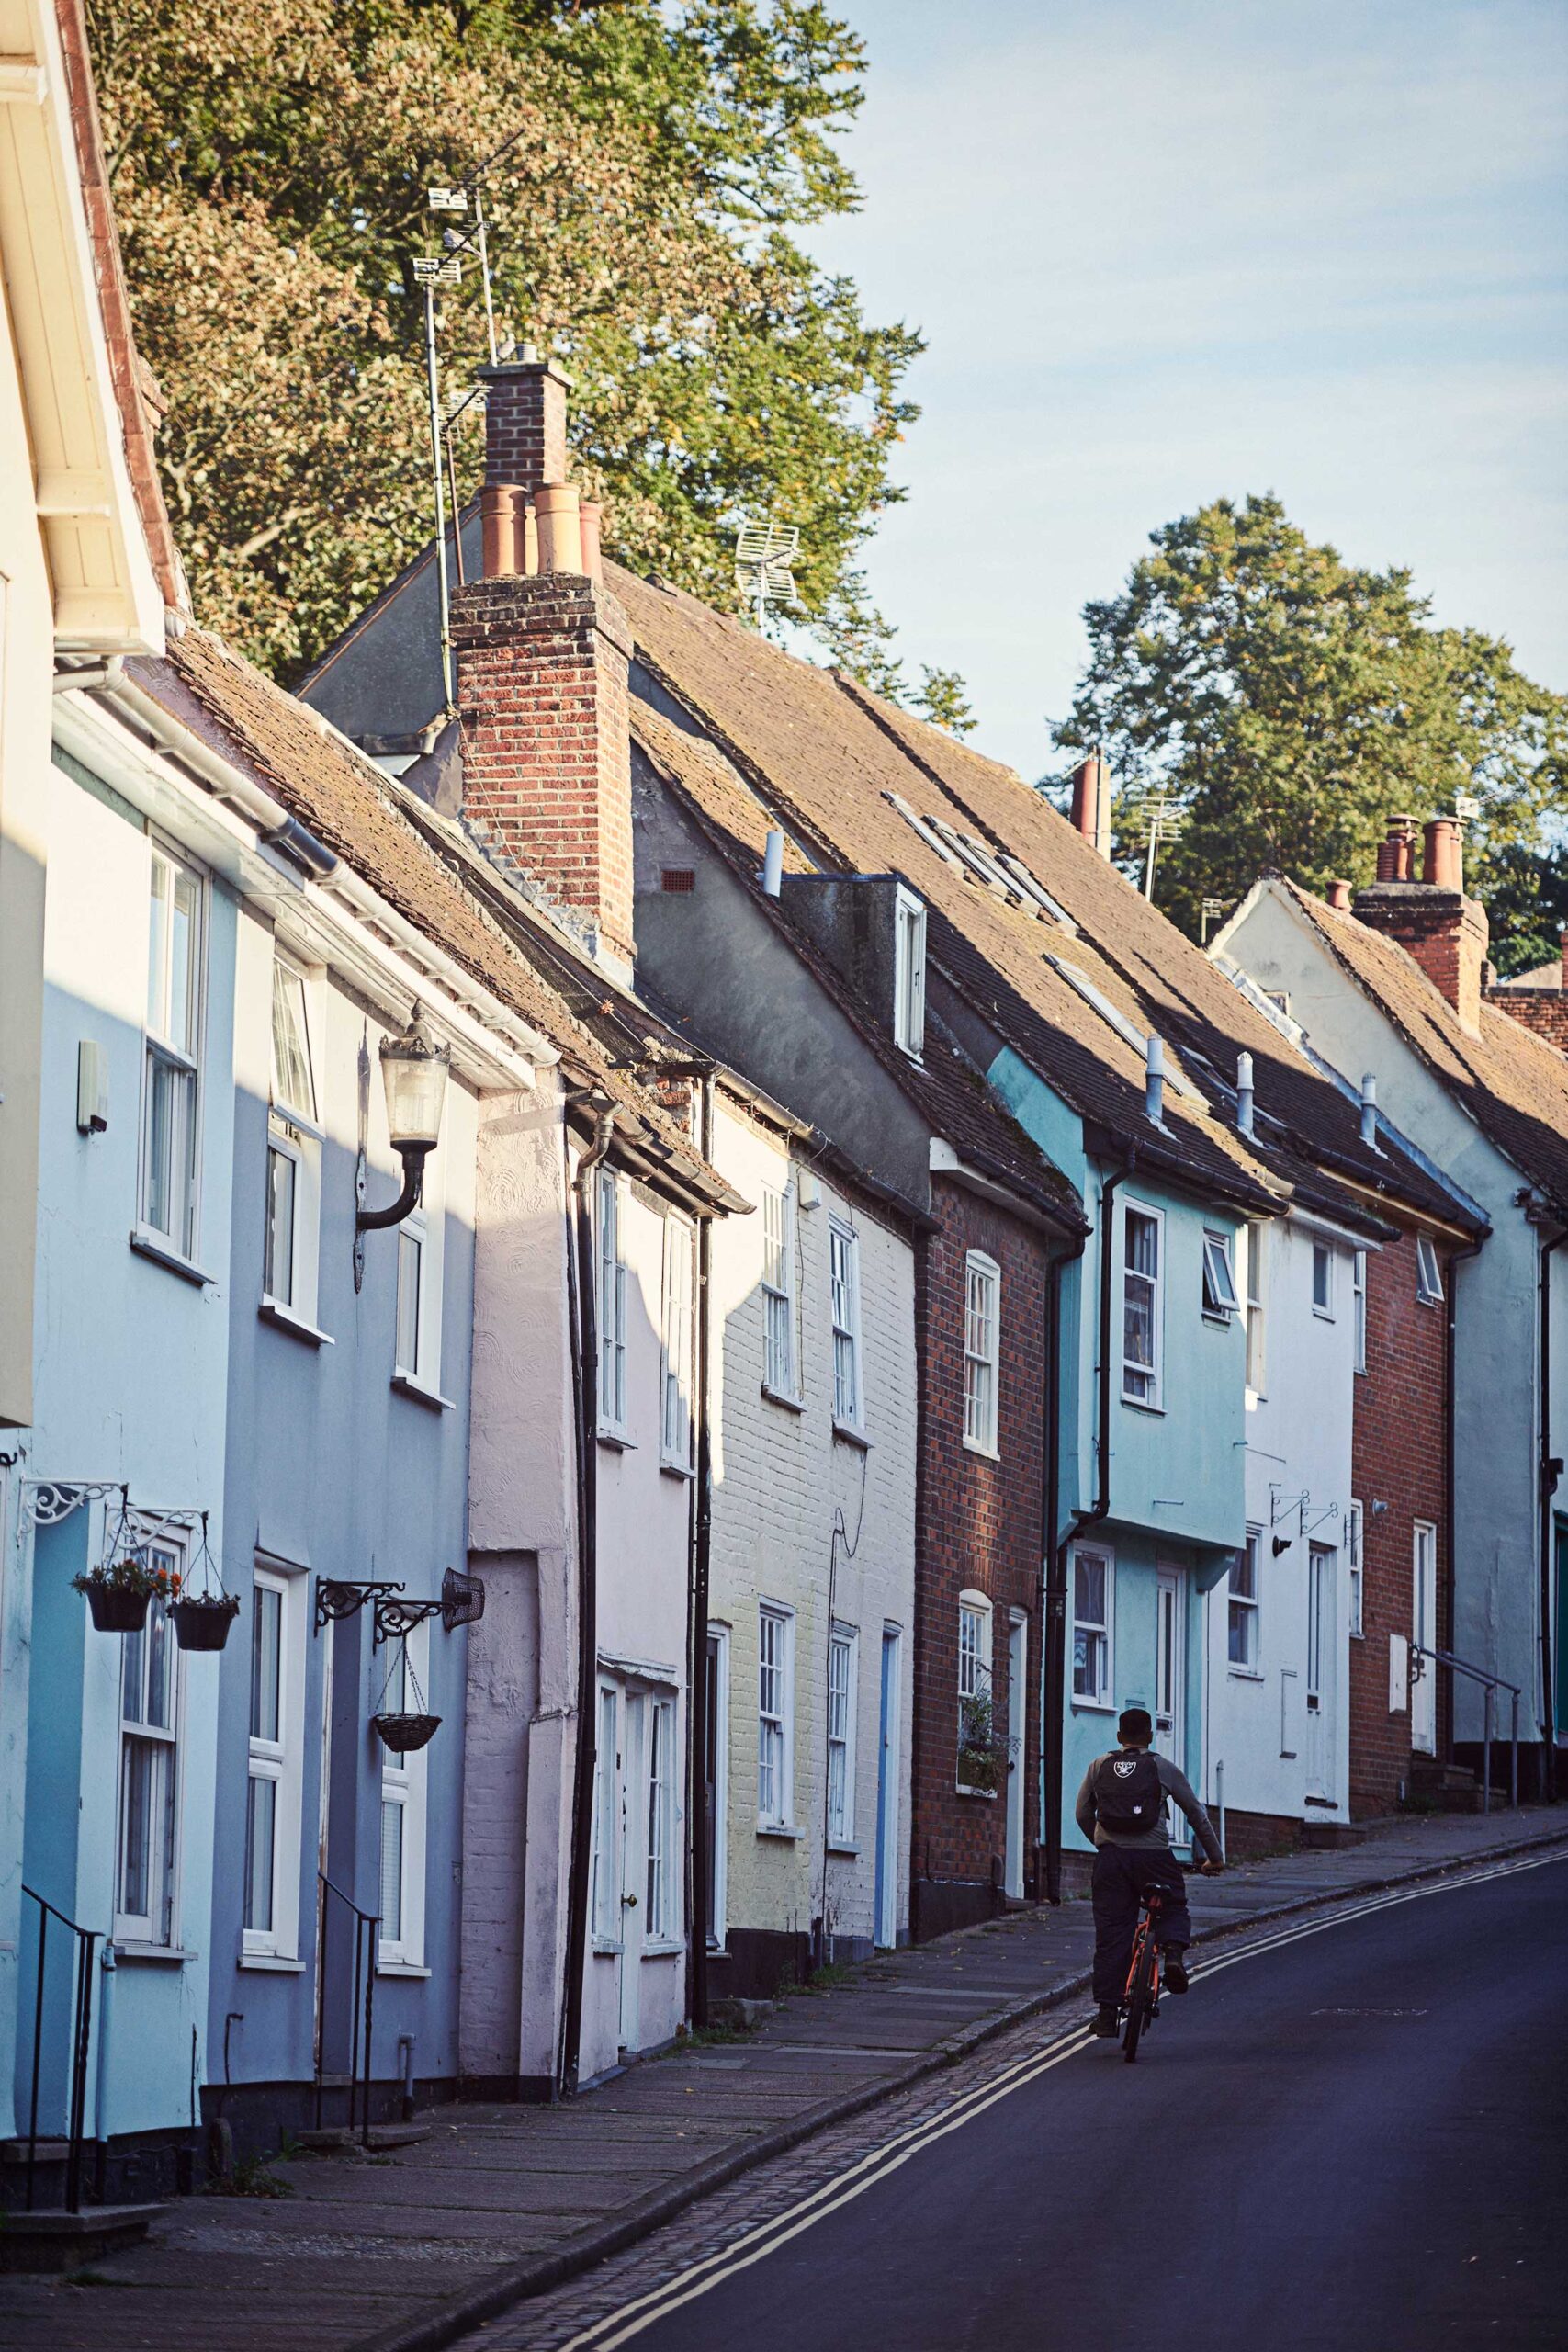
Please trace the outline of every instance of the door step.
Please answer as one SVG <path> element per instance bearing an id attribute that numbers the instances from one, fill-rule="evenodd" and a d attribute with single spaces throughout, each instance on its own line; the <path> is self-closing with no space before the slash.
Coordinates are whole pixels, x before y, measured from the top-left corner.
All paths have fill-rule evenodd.
<path id="1" fill-rule="evenodd" d="M 1472 1813 L 1482 1810 L 1483 1795 L 1477 1774 L 1469 1767 L 1442 1763 L 1435 1758 L 1415 1757 L 1412 1763 L 1408 1785 L 1412 1801 L 1422 1809 L 1435 1809 L 1446 1813 Z"/>
<path id="2" fill-rule="evenodd" d="M 149 2226 L 170 2210 L 164 2202 L 130 2205 L 88 2207 L 74 2215 L 63 2211 L 39 2211 L 7 2213 L 0 2232 L 0 2271 L 57 2275 L 77 2270 L 106 2256 L 124 2250 L 145 2238 Z"/>
<path id="3" fill-rule="evenodd" d="M 295 2144 L 311 2154 L 323 2157 L 358 2156 L 365 2149 L 360 2130 L 340 2127 L 294 2133 Z M 388 2153 L 421 2143 L 429 2136 L 430 2125 L 412 2122 L 369 2127 L 368 2150 L 371 2154 Z"/>
<path id="4" fill-rule="evenodd" d="M 1346 1822 L 1310 1820 L 1303 1823 L 1299 1841 L 1300 1849 L 1307 1850 L 1334 1850 L 1357 1847 L 1366 1843 L 1367 1836 L 1366 1828 Z"/>

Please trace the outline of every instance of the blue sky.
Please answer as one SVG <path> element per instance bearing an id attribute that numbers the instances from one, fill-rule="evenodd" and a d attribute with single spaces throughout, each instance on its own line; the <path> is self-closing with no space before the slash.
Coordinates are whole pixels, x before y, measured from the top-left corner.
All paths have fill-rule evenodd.
<path id="1" fill-rule="evenodd" d="M 869 577 L 912 674 L 921 661 L 959 668 L 969 683 L 982 747 L 1036 776 L 1048 763 L 1046 718 L 1066 709 L 1083 652 L 1082 604 L 1115 592 L 1155 526 L 1216 495 L 1274 489 L 1300 526 L 1362 564 L 1408 563 L 1443 621 L 1472 623 L 1509 639 L 1528 672 L 1568 689 L 1568 11 L 1555 0 L 834 0 L 870 47 L 866 103 L 846 149 L 865 189 L 863 212 L 811 232 L 820 259 L 856 277 L 870 317 L 917 323 L 931 344 L 909 384 L 924 413 L 897 454 L 909 501 L 888 515 L 868 550 Z"/>

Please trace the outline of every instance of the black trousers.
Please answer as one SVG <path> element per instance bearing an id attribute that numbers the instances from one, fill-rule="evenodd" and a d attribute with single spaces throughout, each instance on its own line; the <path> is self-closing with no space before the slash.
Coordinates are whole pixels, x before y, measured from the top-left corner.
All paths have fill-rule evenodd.
<path id="1" fill-rule="evenodd" d="M 1092 1992 L 1098 2005 L 1117 2005 L 1123 1995 L 1138 1916 L 1139 1895 L 1145 1889 L 1158 1888 L 1165 1898 L 1156 1937 L 1159 1946 L 1184 1946 L 1190 1940 L 1191 1926 L 1187 1902 L 1185 1876 L 1168 1847 L 1140 1851 L 1127 1847 L 1107 1846 L 1097 1849 L 1092 1874 L 1092 1903 L 1096 1934 Z"/>

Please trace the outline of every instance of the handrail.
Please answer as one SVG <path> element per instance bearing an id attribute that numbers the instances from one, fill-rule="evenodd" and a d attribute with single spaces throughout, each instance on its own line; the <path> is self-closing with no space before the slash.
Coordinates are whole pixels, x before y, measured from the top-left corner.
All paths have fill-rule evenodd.
<path id="1" fill-rule="evenodd" d="M 38 2124 L 49 1919 L 55 1918 L 76 1938 L 73 1990 L 73 2021 L 70 2105 L 67 2136 L 66 2211 L 73 2215 L 80 2211 L 87 2068 L 91 2044 L 94 1946 L 102 1939 L 102 1931 L 86 1929 L 23 1882 L 23 1894 L 39 1905 L 39 1931 L 26 2179 L 26 2211 L 33 2210 L 37 2155 Z"/>
<path id="2" fill-rule="evenodd" d="M 1518 1802 L 1518 1708 L 1521 1690 L 1505 1678 L 1480 1668 L 1450 1652 L 1432 1647 L 1413 1640 L 1410 1646 L 1413 1657 L 1430 1657 L 1437 1663 L 1468 1677 L 1483 1687 L 1483 1812 L 1489 1815 L 1491 1808 L 1491 1761 L 1494 1691 L 1506 1689 L 1511 1695 L 1510 1774 L 1510 1805 L 1517 1809 Z"/>
<path id="3" fill-rule="evenodd" d="M 355 1917 L 354 1994 L 351 2013 L 351 2061 L 348 2127 L 352 2133 L 358 2111 L 363 2147 L 369 2148 L 372 2030 L 377 1936 L 382 1915 L 367 1913 L 320 1868 L 316 1875 L 324 1897 L 319 1897 L 318 1944 L 318 1984 L 321 1995 L 319 2029 L 316 2055 L 316 2129 L 321 2128 L 327 2012 L 325 1993 L 327 1969 L 326 1893 L 336 1896 Z M 361 2039 L 364 2063 L 364 2097 L 362 2109 L 358 2098 Z M 362 1985 L 364 2001 L 362 2023 L 360 2007 Z"/>

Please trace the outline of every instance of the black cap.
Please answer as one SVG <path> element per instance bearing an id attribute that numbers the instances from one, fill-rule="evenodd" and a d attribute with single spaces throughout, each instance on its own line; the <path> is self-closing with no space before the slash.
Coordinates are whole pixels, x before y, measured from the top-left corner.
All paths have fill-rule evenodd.
<path id="1" fill-rule="evenodd" d="M 1152 1740 L 1154 1727 L 1152 1718 L 1147 1709 L 1134 1707 L 1123 1710 L 1118 1720 L 1118 1736 L 1124 1741 L 1131 1739 Z"/>

